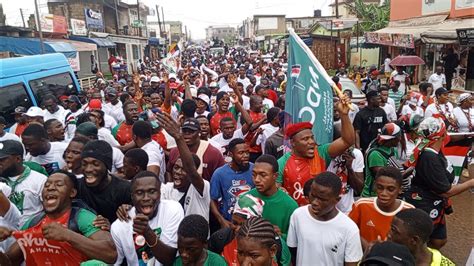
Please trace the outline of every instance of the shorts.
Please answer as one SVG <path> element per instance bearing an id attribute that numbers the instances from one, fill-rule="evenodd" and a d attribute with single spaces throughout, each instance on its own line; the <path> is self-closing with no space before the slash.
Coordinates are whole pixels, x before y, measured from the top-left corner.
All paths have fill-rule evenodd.
<path id="1" fill-rule="evenodd" d="M 447 239 L 447 227 L 445 221 L 444 223 L 440 223 L 434 224 L 433 229 L 433 231 L 430 237 L 430 239 Z M 445 219 L 444 216 L 443 219 Z"/>

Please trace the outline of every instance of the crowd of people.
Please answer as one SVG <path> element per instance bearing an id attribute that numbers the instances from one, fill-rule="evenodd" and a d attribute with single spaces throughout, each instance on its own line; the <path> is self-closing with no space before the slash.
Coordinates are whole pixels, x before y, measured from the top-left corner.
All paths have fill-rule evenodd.
<path id="1" fill-rule="evenodd" d="M 460 94 L 455 109 L 448 97 L 450 92 L 442 84 L 422 83 L 418 93 L 405 86 L 405 79 L 389 78 L 389 83 L 375 82 L 378 73 L 369 73 L 370 79 L 364 88 L 366 100 L 357 105 L 351 103 L 352 91 L 345 91 L 343 96 L 334 98 L 334 140 L 330 143 L 318 143 L 313 134 L 313 126 L 310 122 L 289 123 L 285 107 L 286 77 L 283 58 L 263 60 L 261 56 L 253 56 L 240 49 L 230 48 L 222 55 L 208 55 L 197 49 L 183 50 L 175 72 L 163 61 L 143 60 L 131 75 L 122 69 L 111 69 L 114 75 L 108 80 L 98 71 L 95 86 L 58 96 L 55 91 L 41 96 L 41 107 L 17 107 L 14 112 L 16 123 L 6 130 L 6 120 L 0 118 L 0 265 L 104 265 L 455 265 L 439 251 L 448 241 L 445 216 L 452 212 L 450 198 L 474 187 L 474 178 L 458 184 L 452 165 L 442 153 L 446 146 L 459 145 L 471 149 L 474 115 L 472 94 Z M 473 164 L 469 154 L 465 164 Z M 450 138 L 449 131 L 459 132 Z M 404 77 L 402 68 L 397 73 Z"/>

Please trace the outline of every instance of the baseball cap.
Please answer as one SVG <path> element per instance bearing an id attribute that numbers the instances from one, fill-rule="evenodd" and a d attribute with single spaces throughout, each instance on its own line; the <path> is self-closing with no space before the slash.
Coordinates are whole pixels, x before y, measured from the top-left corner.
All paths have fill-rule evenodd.
<path id="1" fill-rule="evenodd" d="M 117 94 L 117 92 L 115 88 L 111 87 L 107 87 L 105 90 L 105 94 L 108 95 L 112 95 L 116 96 Z"/>
<path id="2" fill-rule="evenodd" d="M 152 78 L 151 76 L 150 82 L 160 82 L 160 80 L 158 76 L 153 76 Z"/>
<path id="3" fill-rule="evenodd" d="M 88 106 L 90 108 L 88 109 L 94 110 L 101 109 L 102 107 L 101 101 L 98 99 L 91 99 Z"/>
<path id="4" fill-rule="evenodd" d="M 371 98 L 375 97 L 380 96 L 380 93 L 378 91 L 374 90 L 371 90 L 373 91 L 369 91 L 366 95 L 366 99 L 369 101 Z"/>
<path id="5" fill-rule="evenodd" d="M 36 106 L 31 106 L 26 113 L 23 114 L 30 117 L 44 117 L 44 113 L 42 109 Z"/>
<path id="6" fill-rule="evenodd" d="M 450 90 L 449 92 L 446 88 L 442 87 L 439 87 L 441 88 L 436 89 L 435 94 L 437 96 L 441 96 L 439 95 L 450 93 Z"/>
<path id="7" fill-rule="evenodd" d="M 76 104 L 81 104 L 79 97 L 75 95 L 70 95 L 67 100 L 69 102 L 78 103 Z"/>
<path id="8" fill-rule="evenodd" d="M 201 130 L 200 125 L 198 120 L 194 118 L 188 118 L 183 122 L 182 129 L 187 129 L 195 131 Z"/>
<path id="9" fill-rule="evenodd" d="M 168 79 L 175 79 L 176 81 L 177 77 L 175 73 L 170 73 L 168 77 L 170 78 Z"/>
<path id="10" fill-rule="evenodd" d="M 361 266 L 368 265 L 375 265 L 406 266 L 410 266 L 415 265 L 415 260 L 409 249 L 405 246 L 389 241 L 374 244 L 364 260 L 360 264 Z"/>
<path id="11" fill-rule="evenodd" d="M 22 145 L 19 141 L 13 140 L 7 140 L 3 141 L 0 141 L 0 158 L 5 158 L 12 155 L 16 155 L 23 156 L 24 152 L 23 146 Z"/>
<path id="12" fill-rule="evenodd" d="M 218 82 L 211 82 L 209 85 L 210 88 L 215 88 L 219 87 L 217 83 Z"/>
<path id="13" fill-rule="evenodd" d="M 27 111 L 25 107 L 21 106 L 17 106 L 14 110 L 15 111 L 11 114 L 23 114 L 27 112 L 25 111 Z"/>
<path id="14" fill-rule="evenodd" d="M 198 95 L 197 99 L 204 101 L 209 107 L 209 105 L 210 100 L 209 96 L 203 93 L 202 93 Z"/>

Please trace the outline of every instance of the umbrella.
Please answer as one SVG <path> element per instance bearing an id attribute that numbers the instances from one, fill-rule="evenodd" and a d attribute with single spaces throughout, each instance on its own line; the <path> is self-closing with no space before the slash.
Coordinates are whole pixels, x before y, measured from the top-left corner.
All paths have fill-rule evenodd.
<path id="1" fill-rule="evenodd" d="M 390 65 L 395 66 L 406 66 L 421 65 L 425 64 L 424 60 L 417 56 L 408 56 L 400 55 L 393 59 L 390 63 Z"/>

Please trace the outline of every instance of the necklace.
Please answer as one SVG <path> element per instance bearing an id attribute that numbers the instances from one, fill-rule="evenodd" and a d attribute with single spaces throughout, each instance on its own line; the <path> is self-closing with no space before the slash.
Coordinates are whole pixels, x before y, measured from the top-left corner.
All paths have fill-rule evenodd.
<path id="1" fill-rule="evenodd" d="M 470 114 L 470 108 L 466 109 L 468 110 L 466 112 L 465 110 L 461 108 L 461 110 L 464 114 L 465 115 L 468 122 L 468 127 L 470 132 L 474 130 L 471 119 Z"/>

